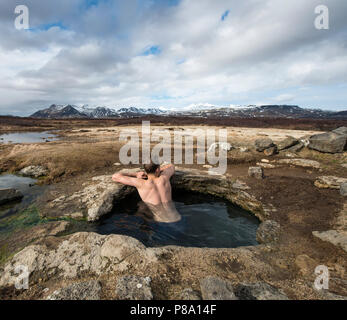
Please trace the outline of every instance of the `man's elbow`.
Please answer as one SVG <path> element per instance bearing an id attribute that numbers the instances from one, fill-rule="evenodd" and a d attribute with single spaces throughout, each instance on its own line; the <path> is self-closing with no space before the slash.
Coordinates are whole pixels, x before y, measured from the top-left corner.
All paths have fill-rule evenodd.
<path id="1" fill-rule="evenodd" d="M 112 180 L 115 182 L 120 182 L 120 180 L 122 176 L 121 174 L 117 173 L 112 176 Z"/>
<path id="2" fill-rule="evenodd" d="M 168 172 L 171 176 L 174 175 L 175 171 L 175 166 L 172 164 L 170 164 L 167 169 L 168 169 Z"/>

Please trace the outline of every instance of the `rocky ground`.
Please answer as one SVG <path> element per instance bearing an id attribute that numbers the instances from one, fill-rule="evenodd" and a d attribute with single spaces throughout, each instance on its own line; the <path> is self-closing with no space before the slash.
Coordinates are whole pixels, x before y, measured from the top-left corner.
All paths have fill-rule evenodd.
<path id="1" fill-rule="evenodd" d="M 327 153 L 306 147 L 309 136 L 321 133 L 317 131 L 259 128 L 229 128 L 228 141 L 232 147 L 228 152 L 228 169 L 225 175 L 208 174 L 208 167 L 195 165 L 180 167 L 172 183 L 176 187 L 224 197 L 255 214 L 262 222 L 257 235 L 259 246 L 228 249 L 168 247 L 148 248 L 133 238 L 117 235 L 104 236 L 89 232 L 71 233 L 71 225 L 79 221 L 100 219 L 112 209 L 113 204 L 133 191 L 110 182 L 110 174 L 126 168 L 117 162 L 120 145 L 118 141 L 119 127 L 89 128 L 61 131 L 62 140 L 37 144 L 0 145 L 2 171 L 18 172 L 24 169 L 21 174 L 38 175 L 40 183 L 51 184 L 39 200 L 23 214 L 26 218 L 35 216 L 40 223 L 13 231 L 0 239 L 0 299 L 250 299 L 344 299 L 347 295 L 346 198 L 342 187 L 347 180 L 347 152 Z M 16 290 L 13 285 L 15 280 L 14 267 L 19 264 L 28 265 L 30 274 L 29 290 Z M 321 291 L 314 290 L 315 268 L 319 265 L 327 266 L 330 274 L 329 289 Z"/>

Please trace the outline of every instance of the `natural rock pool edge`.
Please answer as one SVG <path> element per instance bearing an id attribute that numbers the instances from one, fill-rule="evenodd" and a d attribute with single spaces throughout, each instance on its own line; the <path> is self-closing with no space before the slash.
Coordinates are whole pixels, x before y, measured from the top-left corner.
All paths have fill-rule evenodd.
<path id="1" fill-rule="evenodd" d="M 56 216 L 58 212 L 64 212 L 64 216 L 83 216 L 90 222 L 97 221 L 102 217 L 111 212 L 114 205 L 135 191 L 135 188 L 126 186 L 112 182 L 111 175 L 95 176 L 89 181 L 84 184 L 82 189 L 70 195 L 63 195 L 46 204 L 46 208 L 42 210 L 47 214 L 52 214 Z M 236 183 L 229 175 L 209 175 L 206 171 L 202 171 L 194 169 L 188 169 L 178 168 L 174 176 L 171 181 L 173 188 L 201 193 L 222 198 L 230 202 L 255 215 L 261 221 L 267 220 L 271 209 L 266 206 L 249 193 L 244 184 Z M 136 171 L 140 169 L 132 169 L 130 170 L 122 170 L 123 172 Z"/>

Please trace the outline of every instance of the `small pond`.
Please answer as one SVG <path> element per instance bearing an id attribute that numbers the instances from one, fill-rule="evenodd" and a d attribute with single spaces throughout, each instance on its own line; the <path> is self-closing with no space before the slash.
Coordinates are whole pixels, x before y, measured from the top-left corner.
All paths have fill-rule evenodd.
<path id="1" fill-rule="evenodd" d="M 17 132 L 5 134 L 0 135 L 0 143 L 34 143 L 45 142 L 46 140 L 51 141 L 59 140 L 58 139 L 58 137 L 54 134 L 50 132 L 46 131 L 47 132 Z"/>
<path id="2" fill-rule="evenodd" d="M 45 187 L 36 185 L 35 186 L 36 180 L 28 177 L 17 176 L 12 174 L 5 174 L 0 176 L 0 189 L 14 188 L 20 191 L 24 196 L 21 200 L 13 202 L 8 203 L 0 206 L 0 221 L 4 218 L 28 207 L 34 200 L 39 195 L 43 192 L 44 188 Z"/>
<path id="3" fill-rule="evenodd" d="M 190 247 L 232 248 L 234 247 L 256 245 L 256 231 L 260 222 L 257 218 L 248 212 L 222 199 L 191 192 L 184 191 L 176 192 L 174 194 L 174 200 L 176 207 L 182 218 L 179 222 L 173 223 L 159 223 L 134 214 L 137 210 L 137 204 L 140 200 L 138 195 L 133 195 L 115 206 L 111 214 L 98 223 L 93 226 L 93 231 L 103 234 L 121 234 L 131 236 L 139 240 L 147 246 L 153 246 L 176 245 Z"/>

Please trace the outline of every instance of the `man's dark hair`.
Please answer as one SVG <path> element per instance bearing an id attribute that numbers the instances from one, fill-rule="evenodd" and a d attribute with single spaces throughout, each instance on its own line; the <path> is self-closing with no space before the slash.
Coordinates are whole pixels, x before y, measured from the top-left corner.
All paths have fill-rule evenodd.
<path id="1" fill-rule="evenodd" d="M 154 174 L 156 171 L 160 166 L 159 164 L 156 164 L 152 162 L 148 164 L 146 164 L 144 165 L 144 169 L 147 174 Z"/>

